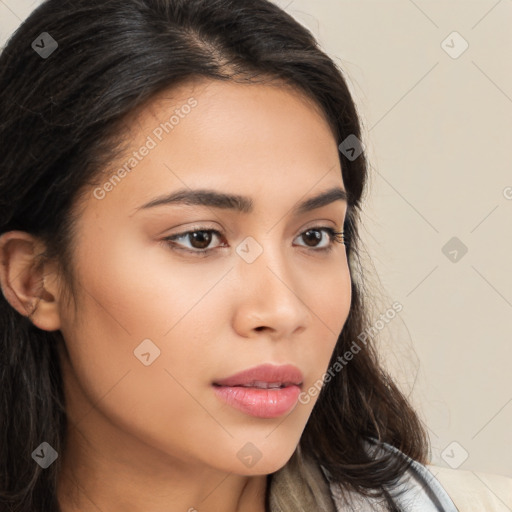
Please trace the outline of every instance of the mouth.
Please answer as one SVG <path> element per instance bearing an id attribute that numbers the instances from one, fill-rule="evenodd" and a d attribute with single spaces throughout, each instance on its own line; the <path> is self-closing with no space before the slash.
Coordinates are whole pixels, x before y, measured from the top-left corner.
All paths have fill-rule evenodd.
<path id="1" fill-rule="evenodd" d="M 266 364 L 243 371 L 224 379 L 212 383 L 213 391 L 223 402 L 244 413 L 254 417 L 265 418 L 274 418 L 279 417 L 287 413 L 296 405 L 303 383 L 303 376 L 299 369 L 292 365 L 277 366 Z"/>
<path id="2" fill-rule="evenodd" d="M 301 385 L 296 383 L 288 382 L 285 383 L 277 382 L 254 381 L 249 383 L 230 386 L 228 387 L 241 387 L 245 388 L 268 389 L 279 389 L 290 386 L 297 385 Z M 213 385 L 222 387 L 221 384 L 214 383 Z"/>
<path id="3" fill-rule="evenodd" d="M 216 381 L 212 384 L 220 386 L 236 386 L 266 388 L 270 387 L 301 386 L 303 381 L 303 376 L 301 371 L 295 366 L 290 364 L 284 365 L 263 364 L 258 366 L 247 369 L 223 379 Z"/>

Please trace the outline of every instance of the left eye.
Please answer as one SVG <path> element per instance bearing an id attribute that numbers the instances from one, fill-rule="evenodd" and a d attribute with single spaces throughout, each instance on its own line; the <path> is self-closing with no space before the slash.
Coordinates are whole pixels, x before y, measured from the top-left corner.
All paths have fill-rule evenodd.
<path id="1" fill-rule="evenodd" d="M 332 248 L 332 243 L 337 242 L 344 243 L 343 232 L 338 232 L 334 229 L 329 227 L 319 227 L 315 228 L 311 228 L 302 233 L 298 236 L 307 236 L 310 240 L 315 241 L 321 241 L 323 237 L 323 233 L 327 233 L 328 237 L 328 242 L 327 246 L 319 247 L 321 248 L 316 250 L 319 250 Z"/>
<path id="2" fill-rule="evenodd" d="M 196 254 L 207 253 L 216 248 L 209 248 L 212 238 L 212 234 L 219 237 L 223 237 L 219 231 L 211 229 L 206 229 L 198 228 L 198 229 L 169 236 L 161 240 L 174 250 L 183 251 Z M 322 241 L 324 233 L 327 233 L 328 237 L 327 245 L 320 247 L 316 245 L 311 246 L 305 245 L 315 251 L 327 251 L 331 250 L 336 242 L 344 244 L 345 242 L 343 232 L 337 232 L 334 228 L 322 226 L 318 227 L 310 228 L 299 235 L 299 237 L 306 237 L 305 239 L 314 244 Z M 176 242 L 179 240 L 187 239 L 187 237 L 192 244 L 191 248 L 186 248 L 180 247 L 182 244 Z"/>

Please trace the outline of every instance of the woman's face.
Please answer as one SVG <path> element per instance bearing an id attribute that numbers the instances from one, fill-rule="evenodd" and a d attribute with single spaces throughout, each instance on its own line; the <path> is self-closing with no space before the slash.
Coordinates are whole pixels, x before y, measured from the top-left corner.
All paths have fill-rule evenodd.
<path id="1" fill-rule="evenodd" d="M 350 276 L 344 244 L 330 240 L 328 227 L 341 232 L 348 204 L 335 196 L 319 207 L 297 210 L 301 203 L 331 189 L 344 189 L 336 141 L 322 115 L 308 100 L 285 86 L 205 82 L 190 84 L 161 95 L 131 120 L 130 151 L 106 171 L 104 181 L 84 198 L 74 249 L 74 270 L 79 281 L 78 317 L 72 307 L 60 304 L 61 330 L 67 346 L 64 369 L 69 416 L 83 435 L 107 456 L 123 462 L 133 458 L 141 465 L 150 457 L 180 468 L 209 467 L 239 474 L 268 474 L 282 467 L 293 453 L 318 397 L 313 393 L 304 400 L 296 400 L 322 378 L 350 309 Z M 256 373 L 228 382 L 226 378 L 261 365 L 292 365 L 299 373 Z M 206 189 L 212 193 L 197 204 L 193 200 L 144 205 L 181 192 L 183 196 Z M 215 194 L 241 196 L 244 201 L 219 199 Z M 270 382 L 287 385 L 280 389 L 261 390 Z M 201 229 L 195 236 L 181 234 Z M 166 242 L 163 238 L 180 235 Z"/>

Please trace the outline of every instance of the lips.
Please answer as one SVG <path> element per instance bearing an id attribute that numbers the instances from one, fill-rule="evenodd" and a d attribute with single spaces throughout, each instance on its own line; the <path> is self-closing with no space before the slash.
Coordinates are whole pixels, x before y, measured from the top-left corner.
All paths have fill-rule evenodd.
<path id="1" fill-rule="evenodd" d="M 218 398 L 232 407 L 250 416 L 261 418 L 276 418 L 290 411 L 297 403 L 303 381 L 303 376 L 299 369 L 292 365 L 285 365 L 279 366 L 265 364 L 241 372 L 213 383 L 213 389 Z"/>
<path id="2" fill-rule="evenodd" d="M 303 381 L 303 376 L 300 370 L 296 367 L 292 365 L 283 365 L 279 366 L 268 364 L 264 364 L 238 373 L 224 379 L 214 382 L 214 385 L 234 387 L 234 386 L 253 387 L 265 389 L 270 388 L 276 388 L 294 385 L 301 386 Z"/>

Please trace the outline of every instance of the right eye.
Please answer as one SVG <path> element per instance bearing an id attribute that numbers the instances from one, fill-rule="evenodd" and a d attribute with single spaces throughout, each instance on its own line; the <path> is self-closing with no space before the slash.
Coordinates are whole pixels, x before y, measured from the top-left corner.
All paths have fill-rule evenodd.
<path id="1" fill-rule="evenodd" d="M 173 247 L 170 249 L 185 251 L 190 253 L 204 255 L 214 249 L 208 247 L 212 239 L 212 233 L 222 238 L 222 234 L 217 230 L 202 228 L 188 231 L 163 238 L 162 242 Z M 187 239 L 196 245 L 194 245 L 190 248 L 185 248 L 179 247 L 182 243 L 176 243 L 177 240 Z"/>

